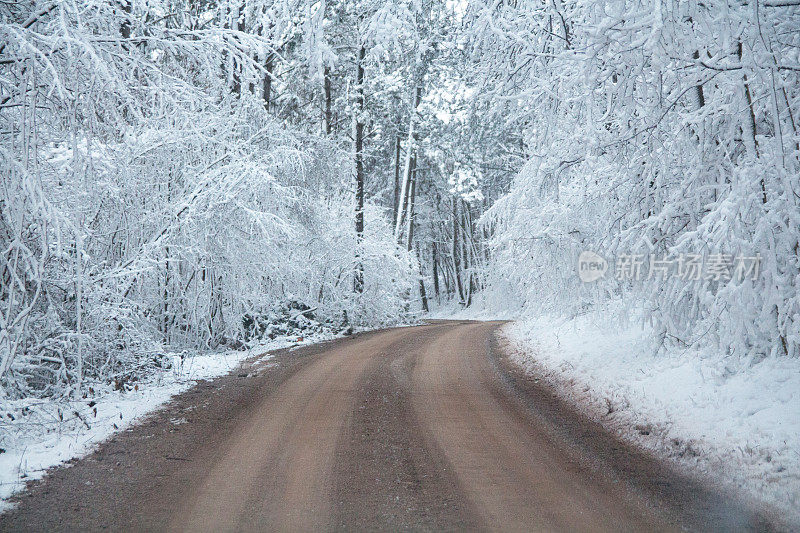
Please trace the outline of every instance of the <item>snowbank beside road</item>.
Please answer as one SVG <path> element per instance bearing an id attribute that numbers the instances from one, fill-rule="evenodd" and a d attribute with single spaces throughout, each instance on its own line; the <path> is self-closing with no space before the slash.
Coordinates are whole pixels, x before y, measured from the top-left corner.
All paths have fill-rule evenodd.
<path id="1" fill-rule="evenodd" d="M 255 346 L 249 350 L 199 355 L 184 358 L 176 354 L 173 358 L 172 368 L 136 383 L 131 390 L 114 391 L 109 387 L 104 391 L 96 391 L 95 395 L 79 401 L 59 401 L 30 398 L 12 401 L 0 401 L 0 512 L 10 507 L 6 499 L 25 488 L 26 482 L 41 478 L 49 468 L 86 455 L 98 444 L 115 432 L 126 428 L 163 405 L 173 396 L 191 387 L 196 381 L 221 376 L 237 368 L 247 358 L 273 350 L 328 340 L 336 336 L 328 333 L 316 333 L 305 337 L 281 337 Z M 271 356 L 264 354 L 260 360 Z"/>
<path id="2" fill-rule="evenodd" d="M 598 315 L 589 315 L 570 320 L 546 317 L 521 321 L 504 326 L 503 334 L 511 345 L 513 361 L 530 371 L 545 375 L 559 391 L 588 405 L 589 414 L 628 438 L 713 476 L 793 515 L 792 520 L 800 519 L 800 360 L 785 357 L 739 360 L 699 349 L 668 350 L 654 353 L 647 329 L 639 327 L 621 326 Z"/>

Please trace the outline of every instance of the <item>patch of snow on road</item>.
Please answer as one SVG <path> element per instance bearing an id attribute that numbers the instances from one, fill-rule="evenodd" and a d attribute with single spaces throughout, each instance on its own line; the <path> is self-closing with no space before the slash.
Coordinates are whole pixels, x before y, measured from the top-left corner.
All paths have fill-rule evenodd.
<path id="1" fill-rule="evenodd" d="M 271 356 L 268 351 L 314 343 L 334 338 L 333 334 L 318 333 L 308 336 L 281 337 L 254 346 L 248 350 L 189 356 L 173 355 L 171 368 L 119 391 L 112 390 L 109 385 L 95 387 L 95 396 L 80 400 L 66 401 L 45 400 L 32 398 L 17 400 L 0 400 L 0 501 L 0 512 L 14 506 L 6 500 L 25 488 L 26 482 L 41 478 L 49 468 L 87 455 L 95 445 L 105 440 L 113 433 L 125 429 L 163 405 L 173 396 L 186 390 L 199 380 L 210 379 L 229 373 L 250 357 L 262 353 L 256 362 L 266 362 Z"/>
<path id="2" fill-rule="evenodd" d="M 793 515 L 793 520 L 800 517 L 800 360 L 784 357 L 738 359 L 695 348 L 662 350 L 655 354 L 647 328 L 612 323 L 598 313 L 569 320 L 547 317 L 519 321 L 503 327 L 503 334 L 511 344 L 514 361 L 530 371 L 544 373 L 557 389 L 589 406 L 590 414 L 623 435 L 715 477 Z"/>

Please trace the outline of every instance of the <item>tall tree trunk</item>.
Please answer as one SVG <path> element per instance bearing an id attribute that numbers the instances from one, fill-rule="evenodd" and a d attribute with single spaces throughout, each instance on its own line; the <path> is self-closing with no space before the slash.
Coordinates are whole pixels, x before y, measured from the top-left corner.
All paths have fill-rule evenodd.
<path id="1" fill-rule="evenodd" d="M 474 275 L 475 267 L 475 259 L 473 254 L 474 238 L 471 211 L 469 204 L 465 204 L 463 212 L 463 234 L 464 270 L 468 275 L 466 306 L 469 307 L 472 301 L 472 296 L 475 291 L 475 279 Z"/>
<path id="2" fill-rule="evenodd" d="M 407 219 L 407 240 L 406 245 L 407 251 L 411 252 L 413 247 L 414 227 L 414 206 L 417 177 L 417 171 L 415 167 L 412 173 L 412 179 L 409 197 Z M 421 303 L 423 311 L 428 312 L 429 308 L 428 305 L 427 296 L 422 275 L 422 265 L 418 248 L 416 252 L 420 269 L 418 281 Z"/>
<path id="3" fill-rule="evenodd" d="M 409 190 L 406 215 L 406 247 L 407 251 L 412 251 L 414 212 L 414 206 L 416 187 L 417 176 L 416 163 L 416 154 L 411 161 L 411 180 Z"/>
<path id="4" fill-rule="evenodd" d="M 265 71 L 262 88 L 262 97 L 265 109 L 268 113 L 270 111 L 271 97 L 271 90 L 275 56 L 273 52 L 268 52 L 265 63 Z"/>
<path id="5" fill-rule="evenodd" d="M 223 310 L 223 293 L 222 286 L 223 280 L 222 276 L 215 274 L 213 268 L 209 268 L 210 299 L 209 304 L 208 326 L 209 338 L 209 347 L 214 348 L 220 345 L 224 337 L 225 325 Z"/>
<path id="6" fill-rule="evenodd" d="M 420 274 L 418 281 L 419 291 L 421 300 L 422 310 L 427 313 L 429 310 L 428 300 L 423 278 Z M 420 265 L 420 270 L 422 265 L 420 257 L 419 250 L 417 247 L 417 258 Z"/>
<path id="7" fill-rule="evenodd" d="M 256 89 L 255 78 L 251 78 L 249 82 L 248 83 L 248 90 L 250 94 L 255 95 L 257 94 Z M 258 53 L 254 53 L 253 56 L 253 63 L 257 63 L 259 59 Z"/>
<path id="8" fill-rule="evenodd" d="M 363 211 L 364 207 L 364 173 L 363 169 L 364 99 L 364 70 L 365 48 L 362 44 L 358 54 L 356 83 L 355 128 L 355 153 L 356 175 L 356 205 L 355 222 L 357 238 L 357 245 L 359 248 L 363 239 L 364 223 Z M 354 291 L 363 293 L 363 265 L 360 260 L 360 251 L 356 250 L 356 267 L 354 277 Z"/>
<path id="9" fill-rule="evenodd" d="M 270 110 L 272 91 L 272 87 L 274 66 L 276 55 L 274 50 L 270 49 L 266 54 L 264 65 L 264 69 L 265 71 L 262 83 L 262 97 L 264 108 L 268 113 Z M 266 26 L 262 23 L 260 27 L 260 33 L 263 38 L 271 38 L 274 25 L 274 22 L 269 22 Z M 265 15 L 267 13 L 261 12 Z"/>
<path id="10" fill-rule="evenodd" d="M 437 302 L 439 301 L 440 295 L 439 281 L 438 266 L 437 247 L 437 243 L 435 241 L 432 245 L 432 272 L 434 292 Z"/>
<path id="11" fill-rule="evenodd" d="M 752 98 L 747 75 L 743 73 L 743 78 L 744 92 L 748 108 L 748 126 L 746 134 L 752 145 L 756 158 L 759 158 L 759 148 L 757 138 L 757 127 Z M 764 178 L 760 178 L 760 184 L 762 195 L 762 203 L 766 204 L 768 200 Z M 737 57 L 741 63 L 743 52 L 741 40 L 737 42 Z"/>
<path id="12" fill-rule="evenodd" d="M 323 78 L 324 100 L 324 115 L 323 119 L 324 123 L 324 131 L 326 135 L 330 135 L 332 130 L 332 102 L 331 79 L 330 67 L 325 66 L 324 71 Z"/>
<path id="13" fill-rule="evenodd" d="M 162 300 L 163 307 L 162 312 L 162 330 L 164 343 L 169 345 L 170 341 L 169 298 L 170 272 L 170 250 L 169 246 L 165 246 L 164 282 Z"/>
<path id="14" fill-rule="evenodd" d="M 400 166 L 401 144 L 401 139 L 398 133 L 395 138 L 395 153 L 394 176 L 394 186 L 393 209 L 393 225 L 397 224 L 399 196 L 400 192 L 399 190 L 400 184 Z"/>
<path id="15" fill-rule="evenodd" d="M 699 84 L 695 86 L 695 92 L 697 101 L 698 109 L 705 107 L 705 99 L 703 86 Z M 700 54 L 699 56 L 699 51 L 695 50 L 692 57 L 696 60 L 699 60 Z"/>
<path id="16" fill-rule="evenodd" d="M 125 17 L 121 25 L 120 32 L 123 39 L 129 39 L 131 35 L 131 20 L 130 16 L 132 12 L 132 0 L 121 0 L 121 5 L 122 9 L 125 14 Z M 123 45 L 127 50 L 127 43 Z"/>
<path id="17" fill-rule="evenodd" d="M 414 145 L 417 138 L 415 130 L 417 109 L 421 100 L 422 86 L 416 86 L 414 90 L 413 103 L 411 107 L 407 145 L 406 161 L 399 202 L 399 207 L 398 214 L 395 226 L 395 236 L 398 243 L 402 243 L 402 227 L 407 209 L 414 161 L 415 147 Z"/>
<path id="18" fill-rule="evenodd" d="M 238 95 L 241 95 L 241 88 L 242 82 L 241 80 L 243 72 L 243 66 L 241 63 L 237 64 L 234 61 L 233 70 L 233 92 Z M 244 16 L 242 12 L 242 7 L 240 5 L 236 7 L 235 15 L 236 13 L 236 27 L 239 32 L 244 32 L 245 30 Z"/>
<path id="19" fill-rule="evenodd" d="M 460 250 L 459 227 L 460 221 L 459 221 L 458 198 L 453 196 L 452 203 L 453 210 L 452 217 L 453 224 L 452 231 L 452 252 L 455 282 L 458 296 L 461 303 L 463 304 L 465 300 L 464 295 L 464 290 L 461 279 L 460 266 L 461 263 L 460 258 L 461 251 Z"/>

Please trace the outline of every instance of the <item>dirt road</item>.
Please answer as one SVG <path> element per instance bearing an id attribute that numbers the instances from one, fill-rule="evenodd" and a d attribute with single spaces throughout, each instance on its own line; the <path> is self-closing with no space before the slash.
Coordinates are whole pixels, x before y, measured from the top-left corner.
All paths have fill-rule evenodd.
<path id="1" fill-rule="evenodd" d="M 648 530 L 766 530 L 770 524 L 739 502 L 684 477 L 645 454 L 622 443 L 557 399 L 548 389 L 508 367 L 492 336 L 499 323 L 442 322 L 418 327 L 387 330 L 277 354 L 269 363 L 255 362 L 226 377 L 197 385 L 148 421 L 111 439 L 85 460 L 55 471 L 21 498 L 18 508 L 0 518 L 1 530 L 171 530 L 176 531 L 365 530 L 643 531 Z"/>

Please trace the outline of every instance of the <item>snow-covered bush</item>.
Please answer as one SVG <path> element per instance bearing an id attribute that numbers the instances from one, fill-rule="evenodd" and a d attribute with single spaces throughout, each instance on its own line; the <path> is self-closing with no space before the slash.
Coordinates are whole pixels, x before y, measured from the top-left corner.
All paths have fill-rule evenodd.
<path id="1" fill-rule="evenodd" d="M 474 39 L 474 77 L 490 107 L 524 132 L 528 159 L 506 196 L 494 205 L 483 222 L 494 229 L 494 262 L 487 271 L 489 290 L 512 295 L 512 305 L 535 311 L 578 313 L 617 299 L 642 310 L 654 327 L 656 342 L 710 343 L 734 355 L 800 355 L 800 76 L 797 49 L 800 44 L 800 7 L 791 2 L 626 2 L 590 1 L 573 3 L 526 1 L 500 4 L 471 1 L 469 22 Z M 674 260 L 685 254 L 761 257 L 760 271 L 755 279 L 649 279 L 645 262 L 642 280 L 614 280 L 614 265 L 604 281 L 582 285 L 576 272 L 578 254 L 584 250 L 596 251 L 611 261 L 627 253 Z"/>
<path id="2" fill-rule="evenodd" d="M 182 26 L 162 19 L 158 3 L 69 1 L 53 3 L 5 4 L 0 8 L 0 170 L 0 384 L 3 394 L 56 396 L 80 393 L 88 380 L 107 380 L 149 365 L 168 346 L 203 350 L 246 339 L 245 315 L 269 315 L 293 299 L 312 309 L 316 320 L 335 326 L 384 324 L 404 316 L 415 260 L 397 245 L 376 207 L 366 205 L 367 232 L 358 247 L 355 226 L 351 160 L 332 141 L 291 129 L 275 121 L 255 94 L 231 88 L 230 64 L 256 68 L 250 59 L 270 45 L 260 38 L 223 29 L 203 30 L 199 18 L 208 15 L 178 10 L 189 19 Z M 365 269 L 364 292 L 352 291 L 356 257 Z"/>

